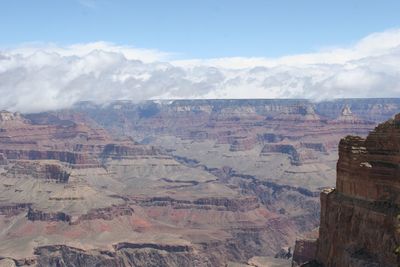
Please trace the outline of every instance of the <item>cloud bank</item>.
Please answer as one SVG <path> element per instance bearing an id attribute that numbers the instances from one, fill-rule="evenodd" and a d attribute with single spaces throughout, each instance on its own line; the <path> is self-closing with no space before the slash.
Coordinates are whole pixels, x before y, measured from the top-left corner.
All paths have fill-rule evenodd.
<path id="1" fill-rule="evenodd" d="M 101 42 L 63 46 L 51 44 L 29 44 L 0 51 L 0 108 L 9 110 L 25 112 L 35 112 L 68 107 L 79 101 L 89 100 L 98 103 L 105 103 L 115 100 L 126 99 L 136 101 L 151 99 L 214 98 L 307 98 L 318 100 L 347 97 L 400 97 L 400 28 L 372 34 L 348 47 L 329 48 L 313 53 L 287 56 L 278 58 L 245 58 L 241 57 L 205 59 L 173 60 L 174 54 L 154 50 L 115 45 L 111 43 Z"/>

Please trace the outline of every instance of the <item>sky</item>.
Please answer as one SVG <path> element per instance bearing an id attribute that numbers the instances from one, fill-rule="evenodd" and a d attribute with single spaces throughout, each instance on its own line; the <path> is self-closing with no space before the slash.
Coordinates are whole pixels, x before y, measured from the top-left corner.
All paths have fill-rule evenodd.
<path id="1" fill-rule="evenodd" d="M 400 1 L 339 0 L 335 1 L 290 0 L 204 0 L 200 1 L 168 0 L 125 1 L 111 0 L 12 0 L 0 2 L 0 93 L 4 96 L 0 100 L 0 108 L 28 112 L 69 107 L 78 101 L 87 100 L 103 103 L 118 99 L 127 99 L 138 101 L 149 99 L 211 98 L 309 98 L 316 101 L 344 97 L 400 97 Z"/>
<path id="2" fill-rule="evenodd" d="M 348 45 L 373 32 L 378 32 L 400 26 L 400 1 L 344 0 L 327 1 L 313 0 L 191 0 L 148 0 L 144 1 L 130 0 L 38 0 L 32 1 L 24 0 L 0 1 L 0 43 L 4 46 L 11 46 L 29 42 L 41 42 L 61 44 L 61 45 L 102 41 L 177 53 L 182 58 L 199 58 L 240 56 L 251 57 L 274 57 L 309 52 L 328 46 Z"/>

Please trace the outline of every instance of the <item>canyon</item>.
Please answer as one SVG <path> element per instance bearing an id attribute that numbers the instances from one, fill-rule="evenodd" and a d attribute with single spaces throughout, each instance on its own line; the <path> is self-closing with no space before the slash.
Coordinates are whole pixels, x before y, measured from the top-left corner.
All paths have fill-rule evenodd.
<path id="1" fill-rule="evenodd" d="M 389 177 L 398 177 L 398 132 L 392 129 L 399 117 L 375 129 L 377 124 L 390 118 L 400 111 L 400 99 L 344 99 L 314 103 L 307 100 L 255 100 L 184 100 L 132 102 L 117 101 L 104 105 L 81 101 L 68 109 L 32 114 L 22 114 L 5 111 L 0 112 L 0 263 L 22 266 L 266 266 L 290 266 L 293 248 L 298 237 L 314 237 L 321 220 L 318 243 L 310 243 L 310 250 L 316 250 L 316 260 L 330 266 L 346 266 L 347 262 L 332 262 L 325 259 L 342 257 L 329 240 L 335 238 L 344 245 L 351 236 L 341 236 L 329 230 L 336 221 L 364 216 L 369 225 L 381 223 L 395 227 L 390 214 L 383 218 L 378 213 L 388 205 L 398 205 L 398 198 L 392 202 L 392 197 L 399 194 Z M 374 256 L 369 250 L 359 251 L 359 244 L 354 244 L 351 254 Z M 326 212 L 340 207 L 347 216 Z M 359 174 L 366 177 L 361 189 L 357 186 Z M 372 200 L 377 213 L 366 212 Z M 339 158 L 336 189 L 332 191 L 336 178 L 336 163 Z M 391 232 L 387 232 L 381 242 L 389 241 Z M 381 250 L 392 249 L 395 243 L 390 243 Z M 341 139 L 348 135 L 358 135 L 366 139 L 351 137 Z M 395 262 L 395 258 L 388 258 L 387 265 Z"/>

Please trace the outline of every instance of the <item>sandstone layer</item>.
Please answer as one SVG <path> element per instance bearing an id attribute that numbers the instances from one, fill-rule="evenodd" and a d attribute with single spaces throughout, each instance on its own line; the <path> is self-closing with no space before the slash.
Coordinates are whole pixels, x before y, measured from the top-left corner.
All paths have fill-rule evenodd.
<path id="1" fill-rule="evenodd" d="M 336 189 L 324 190 L 321 194 L 321 217 L 318 240 L 316 244 L 315 265 L 328 266 L 346 266 L 359 267 L 363 266 L 390 267 L 400 266 L 400 258 L 397 251 L 400 243 L 400 236 L 398 231 L 399 223 L 398 217 L 400 210 L 400 113 L 392 119 L 379 125 L 365 138 L 349 136 L 340 141 L 339 150 L 339 159 L 337 165 L 337 174 Z M 296 262 L 305 262 L 301 257 L 310 258 L 310 250 L 303 253 L 299 252 Z M 305 246 L 299 243 L 298 250 Z M 312 266 L 311 263 L 303 266 Z"/>

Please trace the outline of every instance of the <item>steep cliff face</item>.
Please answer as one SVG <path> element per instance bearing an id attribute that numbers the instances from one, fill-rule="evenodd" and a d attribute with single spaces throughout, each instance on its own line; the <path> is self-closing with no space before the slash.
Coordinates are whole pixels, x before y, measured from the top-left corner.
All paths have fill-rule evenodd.
<path id="1" fill-rule="evenodd" d="M 397 216 L 400 212 L 400 113 L 395 118 L 380 125 L 365 139 L 350 136 L 341 140 L 339 147 L 339 160 L 337 164 L 337 180 L 336 189 L 326 190 L 321 193 L 321 214 L 320 231 L 316 255 L 317 261 L 325 266 L 351 266 L 355 267 L 362 266 L 399 266 L 400 258 L 394 253 L 400 242 L 400 236 L 397 230 L 399 223 Z"/>

